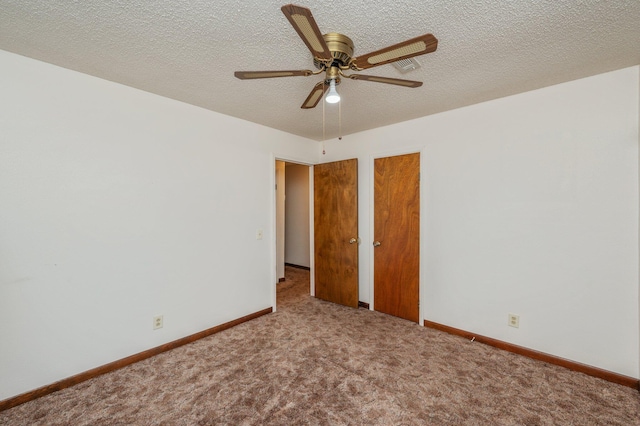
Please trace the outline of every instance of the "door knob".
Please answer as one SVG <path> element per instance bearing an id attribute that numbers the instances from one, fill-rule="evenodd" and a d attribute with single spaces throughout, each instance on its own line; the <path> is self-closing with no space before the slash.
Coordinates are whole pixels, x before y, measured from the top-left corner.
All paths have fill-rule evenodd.
<path id="1" fill-rule="evenodd" d="M 349 241 L 350 244 L 353 244 L 357 242 L 357 239 L 355 238 L 351 238 Z"/>
<path id="2" fill-rule="evenodd" d="M 377 247 L 381 245 L 381 242 L 379 241 L 374 241 L 373 244 L 374 247 Z"/>

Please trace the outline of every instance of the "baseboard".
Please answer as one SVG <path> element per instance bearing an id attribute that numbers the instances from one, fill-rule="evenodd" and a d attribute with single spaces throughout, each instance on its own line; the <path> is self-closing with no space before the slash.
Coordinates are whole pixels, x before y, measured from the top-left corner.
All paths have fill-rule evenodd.
<path id="1" fill-rule="evenodd" d="M 365 309 L 369 309 L 370 307 L 369 303 L 364 302 L 360 301 L 358 302 L 358 306 L 363 308 Z"/>
<path id="2" fill-rule="evenodd" d="M 95 368 L 56 382 L 2 401 L 0 401 L 0 412 L 60 390 L 70 387 L 93 378 L 116 370 L 162 353 L 220 332 L 272 312 L 272 308 L 267 308 L 262 310 L 237 319 L 202 331 L 165 344 Z"/>
<path id="3" fill-rule="evenodd" d="M 607 381 L 633 388 L 640 390 L 640 380 L 631 377 L 566 359 L 509 343 L 448 326 L 426 320 L 424 320 L 424 326 L 460 336 L 504 350 L 534 359 L 564 367 L 568 369 L 603 379 Z"/>
<path id="4" fill-rule="evenodd" d="M 289 263 L 285 263 L 285 266 L 287 266 L 295 268 L 307 270 L 309 271 L 310 269 L 310 267 L 302 266 L 294 264 Z"/>

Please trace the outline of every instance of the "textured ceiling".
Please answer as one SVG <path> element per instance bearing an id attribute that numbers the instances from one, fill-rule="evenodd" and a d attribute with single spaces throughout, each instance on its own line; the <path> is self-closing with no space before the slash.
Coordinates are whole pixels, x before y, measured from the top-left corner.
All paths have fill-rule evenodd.
<path id="1" fill-rule="evenodd" d="M 355 42 L 355 57 L 422 34 L 432 33 L 439 39 L 438 51 L 417 58 L 423 67 L 403 75 L 390 64 L 372 68 L 361 73 L 424 81 L 424 86 L 414 89 L 363 81 L 345 80 L 337 87 L 342 97 L 340 121 L 337 106 L 325 105 L 325 129 L 323 133 L 323 102 L 313 110 L 300 110 L 300 106 L 320 76 L 240 81 L 233 77 L 234 70 L 314 69 L 310 53 L 279 8 L 287 1 L 171 0 L 57 0 L 0 0 L 0 49 L 9 51 L 316 140 L 337 138 L 339 130 L 344 135 L 629 66 L 640 64 L 640 0 L 532 0 L 508 1 L 486 0 L 462 1 L 353 0 L 299 1 L 295 4 L 310 8 L 322 32 L 341 32 Z"/>

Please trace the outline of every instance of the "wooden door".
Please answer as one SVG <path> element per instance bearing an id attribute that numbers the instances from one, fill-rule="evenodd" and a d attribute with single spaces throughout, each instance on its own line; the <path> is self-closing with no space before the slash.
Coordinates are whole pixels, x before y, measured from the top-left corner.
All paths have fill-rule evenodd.
<path id="1" fill-rule="evenodd" d="M 374 159 L 374 310 L 419 323 L 419 263 L 420 207 L 419 187 L 420 153 Z"/>
<path id="2" fill-rule="evenodd" d="M 357 159 L 322 164 L 314 166 L 314 248 L 315 296 L 321 299 L 356 308 L 358 307 L 358 242 L 357 177 Z"/>

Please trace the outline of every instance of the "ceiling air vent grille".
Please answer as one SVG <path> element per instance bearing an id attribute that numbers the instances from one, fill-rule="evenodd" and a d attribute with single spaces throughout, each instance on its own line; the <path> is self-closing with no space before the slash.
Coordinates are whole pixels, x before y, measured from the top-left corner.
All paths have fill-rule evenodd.
<path id="1" fill-rule="evenodd" d="M 393 66 L 403 73 L 406 73 L 417 69 L 420 68 L 420 64 L 418 62 L 415 58 L 407 58 L 409 59 L 404 59 L 397 61 L 393 63 Z"/>

